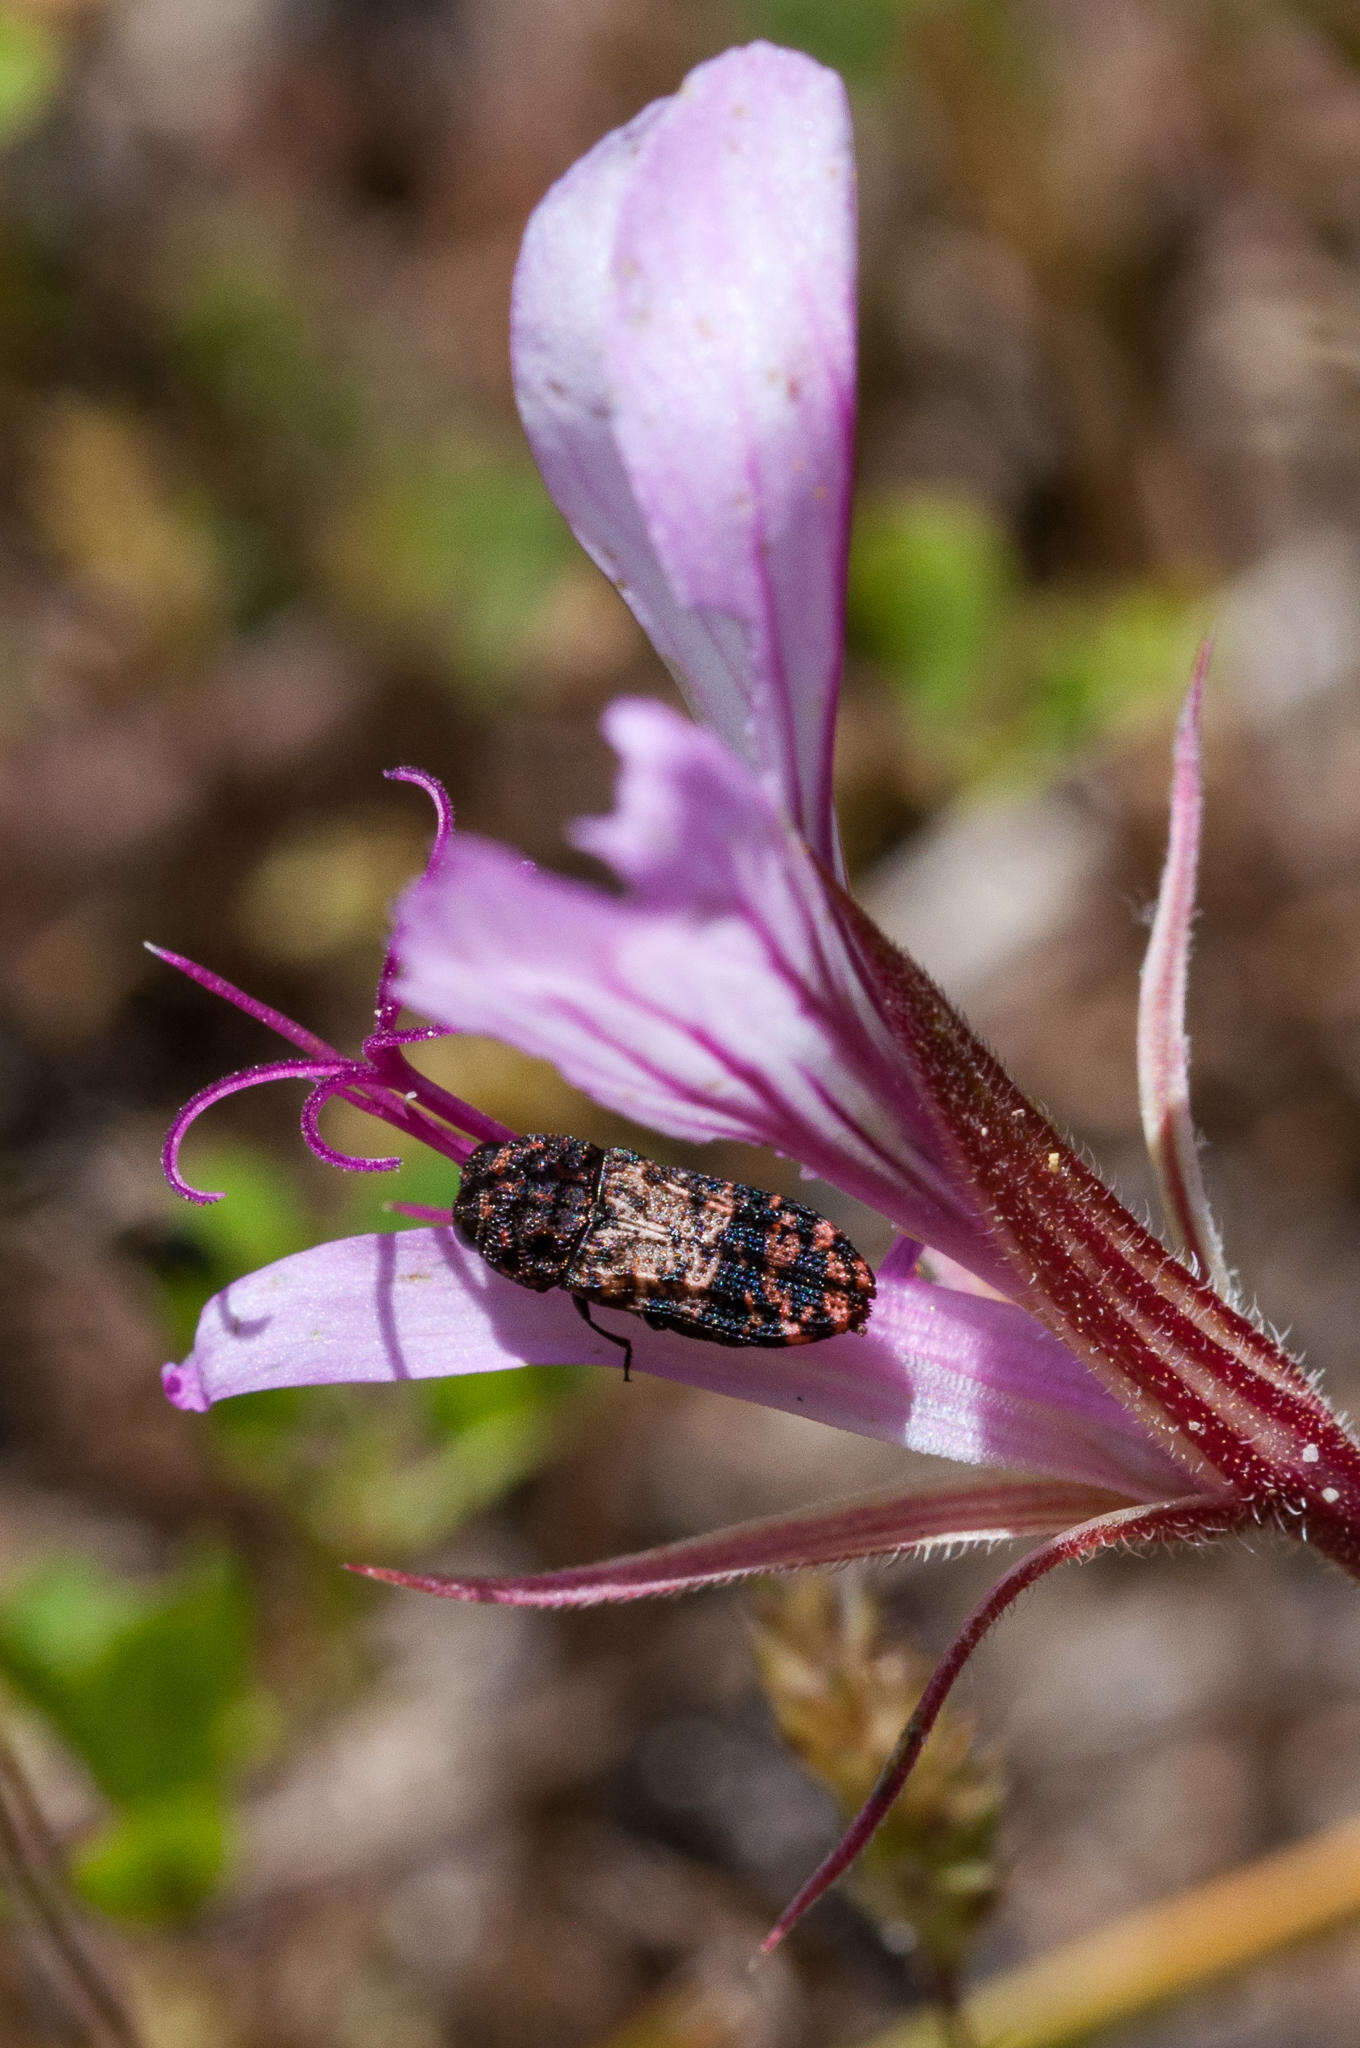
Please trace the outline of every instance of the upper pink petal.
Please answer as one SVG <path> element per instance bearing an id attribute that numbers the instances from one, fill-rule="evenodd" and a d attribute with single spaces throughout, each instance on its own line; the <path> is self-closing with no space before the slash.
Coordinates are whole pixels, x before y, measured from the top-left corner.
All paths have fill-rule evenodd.
<path id="1" fill-rule="evenodd" d="M 835 860 L 830 761 L 841 661 L 855 382 L 855 219 L 853 148 L 844 90 L 837 76 L 800 54 L 757 43 L 699 66 L 679 91 L 597 145 L 546 197 L 529 223 L 516 275 L 511 344 L 521 416 L 548 486 L 584 546 L 618 585 L 705 722 L 774 782 L 788 813 L 822 859 Z"/>
<path id="2" fill-rule="evenodd" d="M 571 1082 L 633 1120 L 685 1139 L 727 1138 L 774 1148 L 892 1217 L 903 1228 L 993 1280 L 1000 1268 L 979 1212 L 940 1161 L 938 1139 L 909 1089 L 910 1079 L 851 956 L 821 870 L 757 777 L 713 736 L 659 705 L 629 701 L 612 707 L 605 726 L 623 762 L 618 810 L 576 829 L 578 842 L 610 863 L 631 889 L 626 898 L 537 870 L 504 848 L 458 834 L 437 874 L 409 891 L 399 911 L 400 994 L 414 1008 L 449 1029 L 491 1035 L 554 1063 Z"/>

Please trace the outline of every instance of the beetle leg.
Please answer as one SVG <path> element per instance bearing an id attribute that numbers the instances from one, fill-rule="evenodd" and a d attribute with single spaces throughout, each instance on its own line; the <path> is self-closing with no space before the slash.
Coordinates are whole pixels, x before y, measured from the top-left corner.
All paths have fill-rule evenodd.
<path id="1" fill-rule="evenodd" d="M 623 1372 L 624 1383 L 629 1382 L 632 1352 L 632 1340 L 625 1337 L 619 1336 L 604 1329 L 592 1321 L 588 1303 L 582 1296 L 573 1294 L 572 1298 L 578 1314 L 590 1329 L 608 1341 L 622 1348 L 625 1354 Z"/>

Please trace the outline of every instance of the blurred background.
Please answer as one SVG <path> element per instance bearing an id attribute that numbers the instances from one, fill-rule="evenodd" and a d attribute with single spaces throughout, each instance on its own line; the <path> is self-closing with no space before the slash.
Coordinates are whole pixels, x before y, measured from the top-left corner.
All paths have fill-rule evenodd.
<path id="1" fill-rule="evenodd" d="M 752 1601 L 735 1595 L 564 1619 L 428 1603 L 346 1578 L 342 1558 L 514 1570 L 563 1564 L 903 1479 L 888 1449 L 662 1385 L 542 1371 L 443 1385 L 260 1397 L 189 1418 L 163 1404 L 157 1368 L 186 1348 L 202 1300 L 232 1276 L 323 1237 L 385 1225 L 382 1200 L 448 1201 L 447 1175 L 413 1159 L 400 1183 L 328 1175 L 303 1151 L 288 1090 L 240 1098 L 194 1135 L 186 1169 L 230 1200 L 192 1211 L 159 1180 L 159 1137 L 177 1104 L 218 1073 L 270 1055 L 262 1032 L 147 957 L 145 937 L 202 959 L 344 1046 L 363 1034 L 391 894 L 422 863 L 430 816 L 380 770 L 414 760 L 447 779 L 463 823 L 563 865 L 562 823 L 609 800 L 598 713 L 617 692 L 671 690 L 624 608 L 571 543 L 527 458 L 508 389 L 506 294 L 527 211 L 584 147 L 726 44 L 764 33 L 835 62 L 851 81 L 861 160 L 864 390 L 840 785 L 846 837 L 864 898 L 926 960 L 1027 1084 L 1142 1202 L 1133 1057 L 1135 979 L 1162 848 L 1170 728 L 1201 632 L 1219 630 L 1208 717 L 1208 833 L 1191 1017 L 1210 1185 L 1245 1288 L 1349 1403 L 1360 1399 L 1360 28 L 1337 0 L 0 0 L 0 1330 L 0 1784 L 26 1774 L 146 2043 L 295 2048 L 787 2048 L 864 2040 L 920 1997 L 926 1975 L 891 1920 L 836 1897 L 769 1970 L 747 1977 L 751 1947 L 832 1836 L 835 1808 L 778 1743 L 751 1652 Z M 1360 1807 L 1360 1612 L 1342 1580 L 1265 1542 L 1248 1551 L 1102 1561 L 1038 1591 L 978 1661 L 964 1691 L 981 1732 L 964 1845 L 988 1902 L 969 1966 L 999 1968 Z M 1360 1935 L 1342 1936 L 1117 2035 L 1147 2048 L 1351 2044 L 1360 2032 Z M 537 1065 L 465 1043 L 438 1071 L 515 1127 L 631 1135 Z M 0 2040 L 25 2047 L 86 2038 L 20 1893 L 0 1929 Z M 938 1649 L 988 1571 L 963 1559 L 878 1576 L 890 1638 Z M 824 1615 L 761 1610 L 766 1681 L 793 1634 L 815 1675 Z M 709 1154 L 712 1169 L 777 1182 L 778 1163 Z M 838 1208 L 871 1257 L 883 1238 Z"/>

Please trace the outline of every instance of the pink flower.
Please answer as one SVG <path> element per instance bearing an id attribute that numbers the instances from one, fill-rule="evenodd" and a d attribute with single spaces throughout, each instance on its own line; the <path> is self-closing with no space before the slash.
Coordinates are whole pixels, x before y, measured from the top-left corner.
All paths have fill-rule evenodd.
<path id="1" fill-rule="evenodd" d="M 462 1161 L 477 1143 L 512 1135 L 421 1076 L 408 1049 L 438 1033 L 484 1032 L 546 1059 L 602 1104 L 672 1137 L 768 1145 L 883 1213 L 902 1235 L 882 1266 L 868 1330 L 792 1351 L 724 1349 L 629 1323 L 636 1368 L 1019 1477 L 981 1479 L 737 1530 L 592 1568 L 498 1581 L 373 1574 L 458 1599 L 564 1607 L 706 1585 L 766 1570 L 1025 1535 L 1043 1538 L 964 1623 L 862 1815 L 771 1933 L 773 1944 L 858 1852 L 895 1797 L 949 1687 L 984 1630 L 1023 1587 L 1058 1563 L 1118 1542 L 1210 1536 L 1267 1520 L 1360 1574 L 1360 1449 L 1298 1366 L 1233 1303 L 1200 1183 L 1188 1108 L 1182 1018 L 1199 806 L 1197 675 L 1178 740 L 1171 848 L 1145 979 L 1139 1045 L 1146 1123 L 1181 1257 L 1152 1237 L 1025 1099 L 926 977 L 845 895 L 831 796 L 832 737 L 840 673 L 854 394 L 854 176 L 848 113 L 839 80 L 805 57 L 758 44 L 717 58 L 593 150 L 546 197 L 529 224 L 514 286 L 513 353 L 519 408 L 545 480 L 576 534 L 644 623 L 700 722 L 641 701 L 615 704 L 604 728 L 622 763 L 615 812 L 577 827 L 576 842 L 614 870 L 621 894 L 539 872 L 502 847 L 452 832 L 442 790 L 423 776 L 440 812 L 431 866 L 401 903 L 372 1036 L 352 1059 L 187 962 L 176 963 L 289 1038 L 300 1056 L 230 1078 L 188 1104 L 167 1140 L 166 1169 L 180 1190 L 179 1142 L 199 1111 L 235 1088 L 291 1074 L 309 1083 L 303 1135 L 335 1164 L 377 1171 L 395 1162 L 341 1158 L 321 1138 L 316 1118 L 336 1094 Z M 618 1350 L 582 1326 L 567 1295 L 529 1293 L 491 1271 L 439 1215 L 426 1228 L 320 1246 L 240 1281 L 207 1305 L 190 1359 L 165 1373 L 170 1398 L 186 1409 L 259 1387 L 420 1377 L 551 1361 L 617 1366 Z M 400 1004 L 433 1022 L 399 1029 Z"/>

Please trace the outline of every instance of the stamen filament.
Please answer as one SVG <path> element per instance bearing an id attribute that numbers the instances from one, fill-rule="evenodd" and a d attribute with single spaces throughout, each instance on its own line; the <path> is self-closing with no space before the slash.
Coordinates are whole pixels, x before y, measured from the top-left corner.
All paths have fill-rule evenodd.
<path id="1" fill-rule="evenodd" d="M 518 1135 L 511 1128 L 453 1095 L 398 1055 L 404 1087 L 389 1079 L 386 1072 L 387 1054 L 386 1050 L 372 1063 L 383 1085 L 394 1087 L 404 1097 L 413 1096 L 421 1109 L 481 1143 L 510 1143 Z"/>
<path id="2" fill-rule="evenodd" d="M 269 1005 L 249 995 L 222 976 L 181 955 L 146 940 L 145 949 L 161 961 L 172 966 L 209 991 L 227 1001 L 315 1058 L 343 1063 L 344 1056 L 318 1036 Z"/>

